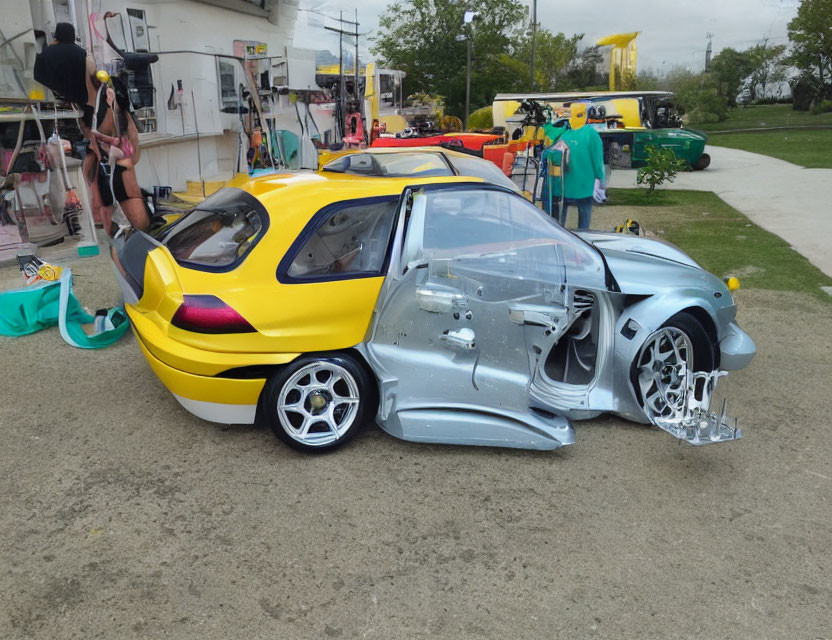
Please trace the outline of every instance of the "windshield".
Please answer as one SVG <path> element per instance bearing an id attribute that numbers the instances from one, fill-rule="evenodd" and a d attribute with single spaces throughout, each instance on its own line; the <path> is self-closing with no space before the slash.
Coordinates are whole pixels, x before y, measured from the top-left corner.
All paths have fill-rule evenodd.
<path id="1" fill-rule="evenodd" d="M 268 218 L 264 208 L 253 196 L 239 189 L 225 188 L 215 193 L 170 228 L 163 241 L 174 258 L 181 264 L 198 268 L 229 269 L 237 265 L 260 238 L 268 225 Z"/>

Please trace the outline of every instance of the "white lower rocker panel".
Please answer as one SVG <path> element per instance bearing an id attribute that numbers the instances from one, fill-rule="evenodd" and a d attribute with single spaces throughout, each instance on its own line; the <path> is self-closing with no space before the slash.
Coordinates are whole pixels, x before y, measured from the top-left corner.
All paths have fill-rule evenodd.
<path id="1" fill-rule="evenodd" d="M 189 399 L 173 394 L 179 403 L 192 414 L 204 420 L 224 424 L 251 424 L 255 423 L 256 405 L 241 405 L 217 403 Z"/>

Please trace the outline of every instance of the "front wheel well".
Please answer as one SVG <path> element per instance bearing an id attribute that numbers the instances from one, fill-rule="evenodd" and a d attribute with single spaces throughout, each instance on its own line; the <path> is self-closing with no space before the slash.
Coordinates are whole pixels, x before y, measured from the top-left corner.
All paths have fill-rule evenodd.
<path id="1" fill-rule="evenodd" d="M 705 331 L 710 339 L 714 356 L 715 369 L 719 367 L 720 354 L 718 336 L 716 325 L 711 316 L 704 308 L 697 306 L 692 306 L 681 310 L 677 313 L 686 313 L 692 316 L 698 321 Z"/>
<path id="2" fill-rule="evenodd" d="M 644 409 L 645 403 L 638 382 L 639 362 L 645 347 L 649 342 L 653 335 L 667 328 L 676 328 L 685 333 L 690 340 L 693 351 L 693 371 L 707 371 L 718 369 L 719 351 L 716 340 L 716 328 L 707 311 L 701 307 L 689 307 L 679 311 L 665 320 L 659 328 L 645 339 L 630 366 L 630 375 L 631 389 L 639 405 Z"/>

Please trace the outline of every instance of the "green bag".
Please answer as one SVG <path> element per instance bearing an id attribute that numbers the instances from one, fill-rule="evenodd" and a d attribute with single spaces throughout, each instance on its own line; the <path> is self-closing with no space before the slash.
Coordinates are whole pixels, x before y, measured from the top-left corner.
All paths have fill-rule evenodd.
<path id="1" fill-rule="evenodd" d="M 114 307 L 108 310 L 105 323 L 109 328 L 94 334 L 86 333 L 82 325 L 94 322 L 95 318 L 85 311 L 72 291 L 72 277 L 70 269 L 65 268 L 59 280 L 52 282 L 43 282 L 26 288 L 0 293 L 0 335 L 15 337 L 26 335 L 57 324 L 64 340 L 72 346 L 88 349 L 102 348 L 114 343 L 125 333 L 129 326 L 127 317 L 122 307 Z"/>

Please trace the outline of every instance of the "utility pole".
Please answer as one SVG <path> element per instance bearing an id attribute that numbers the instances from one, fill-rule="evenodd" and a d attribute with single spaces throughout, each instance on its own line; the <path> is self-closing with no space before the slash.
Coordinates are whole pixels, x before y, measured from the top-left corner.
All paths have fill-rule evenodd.
<path id="1" fill-rule="evenodd" d="M 467 52 L 466 75 L 466 91 L 465 108 L 463 128 L 466 131 L 468 127 L 468 119 L 470 108 L 470 83 L 471 67 L 472 45 L 470 34 L 470 32 L 467 39 Z"/>
<path id="2" fill-rule="evenodd" d="M 533 0 L 532 8 L 531 43 L 530 77 L 530 86 L 533 91 L 535 87 L 535 77 L 534 73 L 535 61 L 536 39 L 536 22 L 537 24 L 536 16 L 537 0 Z"/>
<path id="3" fill-rule="evenodd" d="M 355 47 L 354 70 L 354 92 L 356 101 L 360 101 L 359 78 L 359 53 L 358 12 L 356 7 L 355 9 Z"/>
<path id="4" fill-rule="evenodd" d="M 340 17 L 338 20 L 340 24 L 339 28 L 324 26 L 325 29 L 339 34 L 339 90 L 337 116 L 340 122 L 339 126 L 343 129 L 344 124 L 340 119 L 346 117 L 345 110 L 346 89 L 343 58 L 344 54 L 343 47 L 343 35 L 354 36 L 356 39 L 356 55 L 354 75 L 356 84 L 355 89 L 355 96 L 358 100 L 358 35 L 357 8 L 356 10 L 356 22 L 343 19 L 343 9 L 340 13 Z M 351 29 L 348 31 L 342 28 L 344 24 L 354 25 L 354 31 Z"/>
<path id="5" fill-rule="evenodd" d="M 345 90 L 344 68 L 343 59 L 343 32 L 339 28 L 339 101 L 343 101 Z M 339 22 L 343 25 L 343 9 L 340 12 L 340 18 Z"/>
<path id="6" fill-rule="evenodd" d="M 463 129 L 467 129 L 468 123 L 468 118 L 470 107 L 470 81 L 471 69 L 472 47 L 472 40 L 473 22 L 479 12 L 465 10 L 463 18 L 463 26 L 467 40 L 466 82 L 466 87 L 465 110 L 463 121 Z M 461 37 L 457 36 L 458 40 Z"/>

